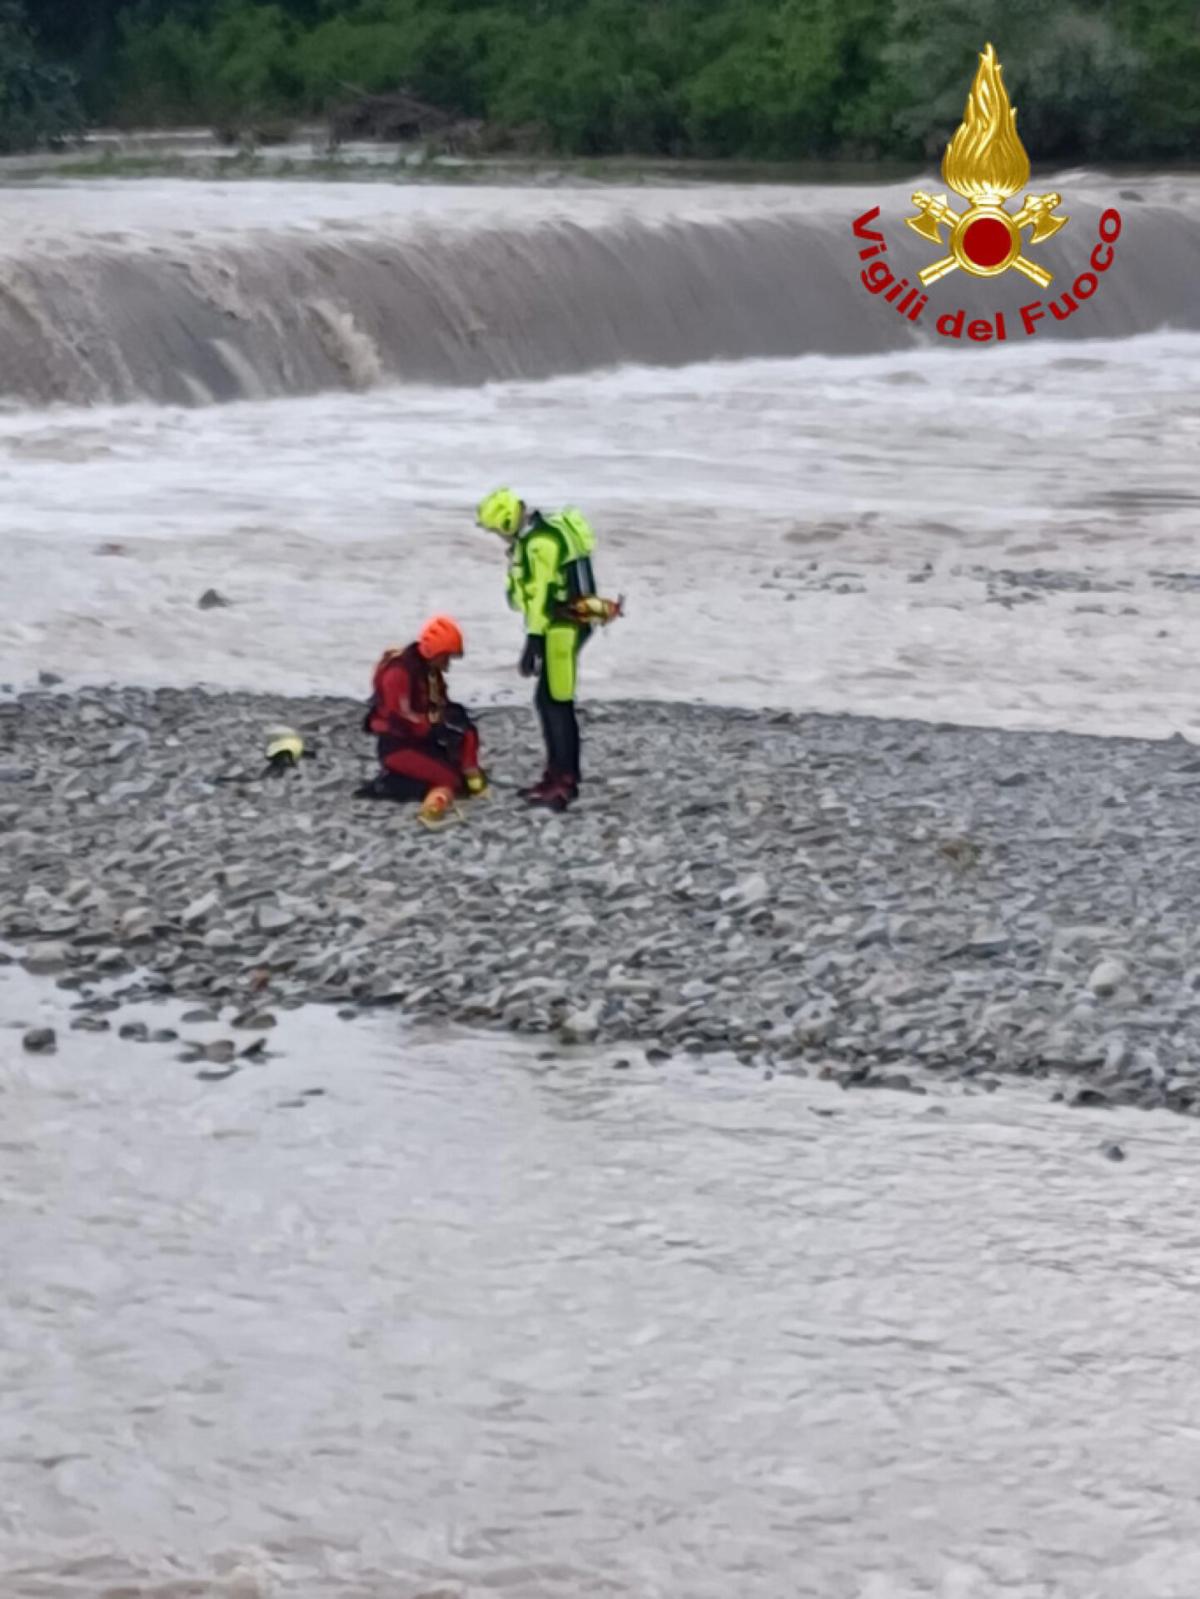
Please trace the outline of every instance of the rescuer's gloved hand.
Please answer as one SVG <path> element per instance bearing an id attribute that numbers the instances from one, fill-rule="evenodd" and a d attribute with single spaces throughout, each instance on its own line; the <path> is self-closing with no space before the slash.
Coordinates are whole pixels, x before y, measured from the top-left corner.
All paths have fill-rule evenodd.
<path id="1" fill-rule="evenodd" d="M 540 637 L 528 636 L 526 640 L 525 648 L 519 664 L 520 673 L 524 677 L 535 677 L 541 672 L 544 658 L 544 642 Z"/>

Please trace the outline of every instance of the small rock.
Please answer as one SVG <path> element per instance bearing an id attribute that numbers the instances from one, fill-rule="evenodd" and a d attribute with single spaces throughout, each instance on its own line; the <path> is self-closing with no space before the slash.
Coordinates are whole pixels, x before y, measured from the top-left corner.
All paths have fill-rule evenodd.
<path id="1" fill-rule="evenodd" d="M 1100 997 L 1110 997 L 1117 992 L 1126 975 L 1125 969 L 1120 962 L 1110 959 L 1100 960 L 1088 979 L 1088 985 L 1092 992 Z"/>
<path id="2" fill-rule="evenodd" d="M 140 1021 L 123 1024 L 119 1029 L 118 1035 L 122 1040 L 141 1041 L 147 1041 L 149 1033 L 147 1023 Z"/>
<path id="3" fill-rule="evenodd" d="M 121 1007 L 121 1001 L 110 997 L 83 999 L 72 1006 L 72 1009 L 82 1009 L 94 1014 L 106 1014 L 118 1011 Z"/>
<path id="4" fill-rule="evenodd" d="M 1082 1107 L 1107 1107 L 1110 1103 L 1109 1097 L 1104 1091 L 1094 1088 L 1081 1088 L 1073 1097 L 1071 1101 L 1072 1105 Z"/>
<path id="5" fill-rule="evenodd" d="M 84 1015 L 75 1019 L 71 1023 L 71 1030 L 93 1033 L 100 1033 L 111 1030 L 111 1024 L 106 1018 L 89 1016 Z"/>
<path id="6" fill-rule="evenodd" d="M 277 933 L 285 931 L 294 925 L 296 918 L 289 912 L 280 907 L 269 905 L 260 905 L 255 912 L 255 922 L 259 931 L 269 933 Z"/>
<path id="7" fill-rule="evenodd" d="M 269 1012 L 264 1011 L 260 1012 L 246 1011 L 235 1017 L 231 1023 L 232 1027 L 253 1030 L 266 1030 L 274 1027 L 277 1023 L 276 1017 Z"/>
<path id="8" fill-rule="evenodd" d="M 181 1019 L 183 1023 L 191 1025 L 199 1025 L 215 1023 L 219 1020 L 218 1014 L 210 1009 L 194 1009 L 184 1013 Z"/>
<path id="9" fill-rule="evenodd" d="M 147 940 L 151 937 L 154 924 L 154 915 L 146 906 L 136 906 L 122 913 L 119 924 L 122 936 L 129 942 L 138 942 Z"/>
<path id="10" fill-rule="evenodd" d="M 198 601 L 198 608 L 202 610 L 208 610 L 216 608 L 227 608 L 233 603 L 214 589 L 210 588 L 201 595 Z"/>
<path id="11" fill-rule="evenodd" d="M 40 686 L 45 687 L 52 687 L 62 684 L 64 680 L 61 676 L 52 671 L 40 670 L 38 676 L 38 681 Z"/>
<path id="12" fill-rule="evenodd" d="M 595 1041 L 599 1033 L 599 1022 L 596 1012 L 592 1010 L 571 1012 L 560 1025 L 559 1034 L 564 1043 L 583 1043 Z"/>
<path id="13" fill-rule="evenodd" d="M 681 999 L 688 1002 L 709 997 L 717 992 L 712 984 L 700 979 L 691 979 L 682 986 L 679 992 Z"/>
<path id="14" fill-rule="evenodd" d="M 760 873 L 752 873 L 739 880 L 737 884 L 721 892 L 720 900 L 723 905 L 741 908 L 747 908 L 761 904 L 768 898 L 770 890 L 766 878 Z"/>
<path id="15" fill-rule="evenodd" d="M 69 950 L 67 945 L 60 943 L 46 943 L 33 948 L 30 953 L 23 957 L 21 963 L 27 972 L 34 975 L 47 975 L 62 970 L 68 963 Z"/>
<path id="16" fill-rule="evenodd" d="M 236 1053 L 236 1045 L 230 1040 L 219 1040 L 203 1046 L 201 1051 L 203 1058 L 215 1064 L 228 1064 L 234 1060 Z"/>
<path id="17" fill-rule="evenodd" d="M 1101 1146 L 1101 1150 L 1106 1159 L 1116 1162 L 1124 1161 L 1126 1158 L 1124 1150 L 1119 1144 L 1113 1143 L 1107 1143 Z"/>
<path id="18" fill-rule="evenodd" d="M 28 1030 L 23 1037 L 23 1047 L 27 1052 L 35 1054 L 51 1054 L 56 1052 L 57 1044 L 55 1031 L 49 1027 Z"/>
<path id="19" fill-rule="evenodd" d="M 210 891 L 190 903 L 185 909 L 182 916 L 184 926 L 193 926 L 206 919 L 219 904 L 219 897 L 215 891 Z"/>

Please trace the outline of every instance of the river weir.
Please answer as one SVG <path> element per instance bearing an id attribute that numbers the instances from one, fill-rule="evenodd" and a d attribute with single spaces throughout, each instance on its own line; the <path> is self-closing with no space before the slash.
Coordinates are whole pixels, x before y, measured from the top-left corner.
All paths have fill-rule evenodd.
<path id="1" fill-rule="evenodd" d="M 81 202 L 53 188 L 20 193 L 22 216 L 0 249 L 0 394 L 26 404 L 203 403 L 399 383 L 475 384 L 553 376 L 630 365 L 675 367 L 704 362 L 903 350 L 937 334 L 864 300 L 854 221 L 877 205 L 890 219 L 890 263 L 916 281 L 923 245 L 902 227 L 912 185 L 902 187 L 450 190 L 361 186 L 350 202 L 336 197 L 307 218 L 287 183 L 213 185 L 198 213 L 211 212 L 213 228 L 188 227 L 172 184 L 152 184 L 121 227 L 122 199 L 104 208 L 106 185 L 98 183 Z M 1119 186 L 1096 176 L 1054 179 L 1070 198 L 1071 225 L 1041 251 L 1066 289 L 1087 265 L 1103 213 L 1120 205 L 1126 233 L 1101 295 L 1039 331 L 1043 338 L 1094 339 L 1199 326 L 1200 223 L 1194 186 L 1161 178 Z M 960 278 L 923 320 L 962 308 L 967 319 L 1004 310 L 1016 331 L 1032 286 Z M 78 208 L 82 227 L 66 228 Z"/>

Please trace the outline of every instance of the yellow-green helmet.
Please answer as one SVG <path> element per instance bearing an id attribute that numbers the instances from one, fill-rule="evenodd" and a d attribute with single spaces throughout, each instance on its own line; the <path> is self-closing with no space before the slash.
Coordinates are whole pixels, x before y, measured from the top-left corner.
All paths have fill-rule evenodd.
<path id="1" fill-rule="evenodd" d="M 499 488 L 480 502 L 477 513 L 477 521 L 479 526 L 507 537 L 514 537 L 519 533 L 523 517 L 523 507 L 520 499 L 510 488 Z"/>
<path id="2" fill-rule="evenodd" d="M 272 763 L 293 765 L 304 755 L 304 745 L 300 736 L 291 729 L 280 728 L 271 736 L 267 748 L 267 760 Z"/>

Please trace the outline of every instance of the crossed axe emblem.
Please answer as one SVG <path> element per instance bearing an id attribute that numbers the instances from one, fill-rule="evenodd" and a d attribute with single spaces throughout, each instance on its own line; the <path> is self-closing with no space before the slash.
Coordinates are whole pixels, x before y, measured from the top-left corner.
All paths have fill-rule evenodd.
<path id="1" fill-rule="evenodd" d="M 923 237 L 939 245 L 945 244 L 940 231 L 943 224 L 952 229 L 950 246 L 952 253 L 920 270 L 919 279 L 927 287 L 958 267 L 978 275 L 991 275 L 1012 266 L 1042 289 L 1053 280 L 1053 274 L 1020 254 L 1020 233 L 1023 228 L 1032 227 L 1029 244 L 1038 244 L 1050 238 L 1065 225 L 1069 218 L 1052 214 L 1061 203 L 1061 195 L 1028 196 L 1020 210 L 1012 215 L 1005 211 L 1000 196 L 995 204 L 973 201 L 966 212 L 959 214 L 948 205 L 945 194 L 934 196 L 919 190 L 911 196 L 920 214 L 906 219 L 907 225 Z M 1011 258 L 985 272 L 973 264 L 964 242 L 970 226 L 985 217 L 1008 227 L 1011 243 Z"/>

